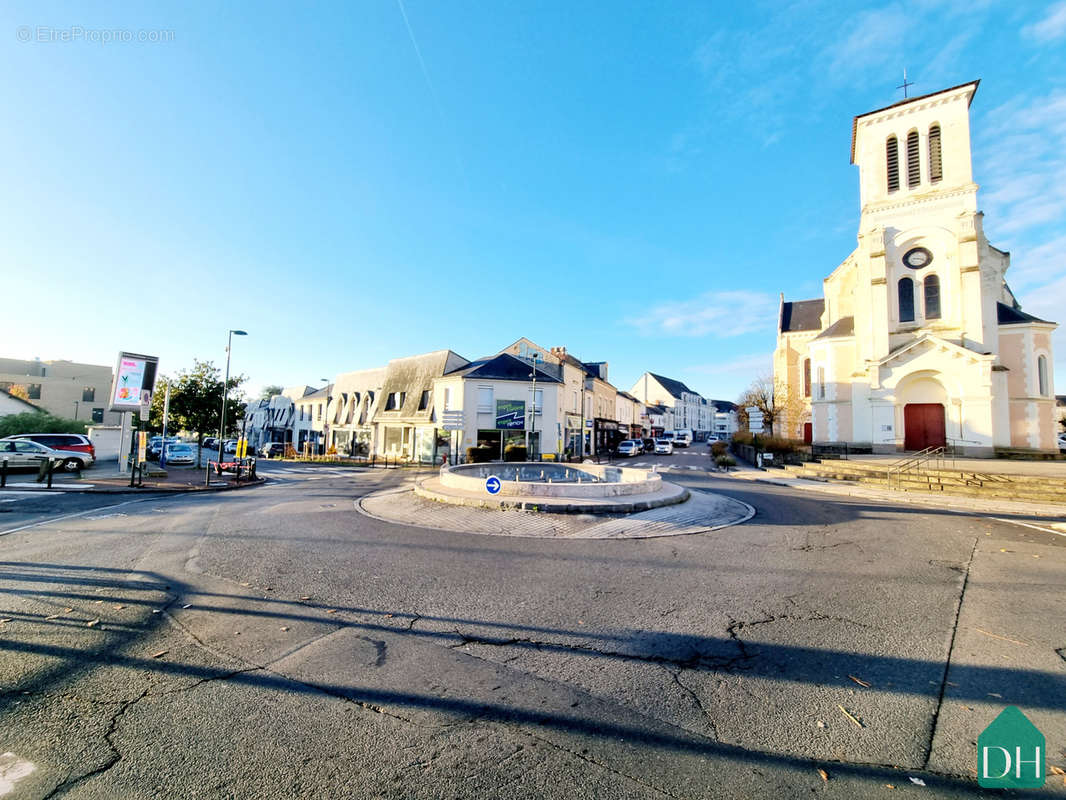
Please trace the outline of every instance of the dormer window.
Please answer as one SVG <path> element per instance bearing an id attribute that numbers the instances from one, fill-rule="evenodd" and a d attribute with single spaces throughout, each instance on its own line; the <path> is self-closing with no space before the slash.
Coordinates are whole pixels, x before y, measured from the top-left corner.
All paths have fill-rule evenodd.
<path id="1" fill-rule="evenodd" d="M 909 189 L 918 186 L 920 182 L 919 141 L 919 135 L 917 131 L 912 131 L 908 134 L 907 141 L 907 183 Z"/>
<path id="2" fill-rule="evenodd" d="M 887 182 L 888 192 L 893 192 L 899 190 L 899 162 L 898 141 L 894 135 L 887 139 L 886 146 Z"/>
<path id="3" fill-rule="evenodd" d="M 931 182 L 938 182 L 943 178 L 942 169 L 941 138 L 941 131 L 939 125 L 932 125 L 929 130 L 928 146 L 929 154 L 929 162 L 930 178 Z"/>

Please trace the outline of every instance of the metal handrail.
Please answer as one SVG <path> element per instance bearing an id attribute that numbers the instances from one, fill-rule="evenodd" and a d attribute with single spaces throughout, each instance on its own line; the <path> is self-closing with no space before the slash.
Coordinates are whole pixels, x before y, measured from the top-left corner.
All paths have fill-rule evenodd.
<path id="1" fill-rule="evenodd" d="M 913 455 L 893 463 L 890 467 L 888 472 L 889 482 L 895 474 L 897 490 L 901 487 L 903 472 L 919 469 L 922 465 L 934 460 L 939 464 L 938 469 L 943 469 L 946 451 L 946 446 L 930 446 Z M 952 451 L 951 458 L 954 466 L 954 455 Z"/>

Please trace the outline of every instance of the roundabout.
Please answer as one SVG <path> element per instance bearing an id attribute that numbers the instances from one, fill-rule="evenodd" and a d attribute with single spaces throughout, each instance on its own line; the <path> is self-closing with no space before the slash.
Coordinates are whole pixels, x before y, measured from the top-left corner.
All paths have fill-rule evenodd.
<path id="1" fill-rule="evenodd" d="M 481 534 L 544 538 L 650 538 L 707 532 L 746 522 L 756 512 L 751 506 L 736 499 L 700 491 L 693 492 L 663 480 L 657 471 L 588 464 L 576 465 L 531 463 L 473 464 L 442 468 L 439 475 L 419 479 L 403 487 L 374 492 L 355 501 L 356 510 L 375 519 L 436 530 Z"/>

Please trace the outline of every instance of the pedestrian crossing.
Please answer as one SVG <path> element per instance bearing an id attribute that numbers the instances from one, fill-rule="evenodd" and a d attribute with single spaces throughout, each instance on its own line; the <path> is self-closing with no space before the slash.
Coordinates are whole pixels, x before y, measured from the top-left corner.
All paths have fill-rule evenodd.
<path id="1" fill-rule="evenodd" d="M 628 467 L 649 469 L 660 472 L 687 471 L 708 471 L 705 467 L 694 465 L 664 465 L 660 463 L 638 462 L 625 465 Z"/>

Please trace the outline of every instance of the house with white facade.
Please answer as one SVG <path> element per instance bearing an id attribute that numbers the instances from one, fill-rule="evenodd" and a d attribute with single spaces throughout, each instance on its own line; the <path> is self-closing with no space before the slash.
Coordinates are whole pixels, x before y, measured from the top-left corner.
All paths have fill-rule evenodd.
<path id="1" fill-rule="evenodd" d="M 784 435 L 818 441 L 868 444 L 876 452 L 913 451 L 949 444 L 970 455 L 989 456 L 1001 449 L 1057 452 L 1051 333 L 1057 325 L 1024 312 L 1005 281 L 1011 256 L 987 242 L 972 172 L 969 109 L 979 84 L 975 81 L 855 116 L 851 140 L 852 163 L 858 165 L 861 211 L 856 249 L 823 281 L 823 298 L 781 303 L 774 366 L 776 399 Z"/>
<path id="2" fill-rule="evenodd" d="M 328 447 L 334 449 L 338 454 L 352 456 L 369 455 L 375 452 L 375 428 L 372 422 L 381 395 L 387 371 L 386 367 L 340 373 L 334 379 L 331 392 L 330 412 L 327 417 L 328 429 L 327 437 Z"/>
<path id="3" fill-rule="evenodd" d="M 645 404 L 663 406 L 671 409 L 673 429 L 686 429 L 707 432 L 711 421 L 710 409 L 705 399 L 682 382 L 653 373 L 644 372 L 628 392 Z"/>

